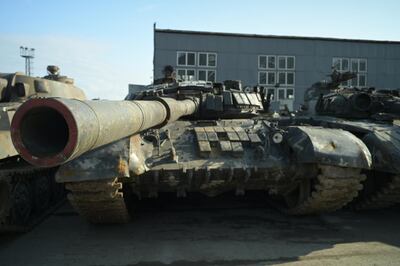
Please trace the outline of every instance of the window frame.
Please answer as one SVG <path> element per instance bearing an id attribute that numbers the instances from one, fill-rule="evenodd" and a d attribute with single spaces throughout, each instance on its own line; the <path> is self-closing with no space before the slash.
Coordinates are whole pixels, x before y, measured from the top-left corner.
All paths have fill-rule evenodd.
<path id="1" fill-rule="evenodd" d="M 197 52 L 197 65 L 195 66 L 202 68 L 216 68 L 218 63 L 218 54 L 215 52 Z M 206 65 L 200 65 L 200 54 L 205 54 L 206 56 Z M 215 57 L 215 66 L 210 66 L 209 63 L 209 55 L 214 55 Z"/>
<path id="2" fill-rule="evenodd" d="M 210 81 L 214 83 L 217 82 L 217 72 L 216 68 L 213 68 L 209 69 L 197 69 L 197 77 L 201 76 L 199 74 L 200 71 L 205 71 L 206 76 L 206 80 L 204 81 L 209 82 L 208 77 L 208 72 L 212 71 L 216 73 L 214 74 L 215 78 L 215 81 Z M 200 79 L 199 80 L 200 82 Z"/>
<path id="3" fill-rule="evenodd" d="M 279 71 L 280 70 L 295 71 L 296 67 L 296 56 L 292 55 L 277 55 L 276 65 L 276 69 Z M 279 65 L 279 60 L 280 58 L 284 58 L 285 63 L 285 67 L 283 68 L 282 69 Z M 288 65 L 288 58 L 293 58 L 293 68 L 289 68 Z"/>
<path id="4" fill-rule="evenodd" d="M 357 64 L 357 70 L 355 71 L 357 74 L 358 76 L 359 68 L 359 59 L 357 58 L 351 58 L 351 65 L 350 69 L 351 69 L 350 71 L 354 72 L 353 67 L 353 62 L 356 62 Z"/>
<path id="5" fill-rule="evenodd" d="M 268 79 L 267 81 L 268 76 L 267 71 L 258 71 L 258 85 L 267 85 Z M 265 83 L 261 83 L 260 80 L 260 78 L 261 74 L 265 74 Z"/>
<path id="6" fill-rule="evenodd" d="M 197 77 L 197 73 L 196 69 L 192 68 L 177 68 L 176 70 L 177 78 L 180 78 L 180 75 L 178 75 L 178 72 L 181 70 L 185 71 L 185 75 L 183 76 L 188 77 L 187 72 L 189 71 L 193 71 L 194 73 L 194 79 L 195 81 Z M 183 79 L 181 80 L 187 81 L 189 80 Z"/>
<path id="7" fill-rule="evenodd" d="M 283 100 L 287 99 L 286 98 L 286 88 L 284 87 L 280 87 L 276 89 L 276 94 L 277 98 L 276 96 L 276 101 Z M 279 97 L 279 92 L 282 91 L 283 91 L 284 96 L 283 97 L 285 98 L 281 99 L 280 95 Z"/>
<path id="8" fill-rule="evenodd" d="M 368 60 L 365 58 L 359 58 L 358 61 L 358 73 L 363 74 L 367 74 L 368 70 Z M 360 68 L 360 63 L 361 61 L 365 61 L 365 70 L 361 71 Z"/>
<path id="9" fill-rule="evenodd" d="M 275 55 L 266 55 L 267 65 L 266 65 L 268 70 L 277 70 L 277 58 L 276 60 L 277 56 Z M 270 58 L 274 58 L 274 62 L 275 66 L 274 68 L 270 68 L 268 63 L 269 59 Z"/>
<path id="10" fill-rule="evenodd" d="M 285 86 L 287 85 L 287 75 L 286 73 L 288 72 L 284 71 L 277 71 L 276 74 L 277 72 L 277 77 L 276 84 L 279 84 L 280 87 L 282 85 Z M 280 74 L 284 74 L 284 83 L 280 83 Z"/>
<path id="11" fill-rule="evenodd" d="M 266 70 L 262 71 L 258 71 L 258 78 L 257 80 L 259 85 L 270 86 L 275 86 L 277 83 L 277 71 L 271 71 Z M 261 83 L 260 81 L 260 77 L 262 73 L 265 73 L 266 76 L 265 83 Z M 274 76 L 274 83 L 269 83 L 269 75 L 270 75 L 273 74 Z"/>
<path id="12" fill-rule="evenodd" d="M 191 51 L 176 51 L 176 66 L 179 67 L 196 67 L 197 59 L 197 52 Z M 193 53 L 194 55 L 194 65 L 188 65 L 188 55 L 189 53 Z M 181 53 L 185 53 L 185 65 L 179 64 L 179 54 Z"/>
<path id="13" fill-rule="evenodd" d="M 266 87 L 265 90 L 266 90 L 266 94 L 264 95 L 268 95 L 268 92 L 272 90 L 273 91 L 273 95 L 272 93 L 273 97 L 270 99 L 272 102 L 276 101 L 277 96 L 276 92 L 276 88 L 272 87 Z"/>
<path id="14" fill-rule="evenodd" d="M 340 58 L 340 71 L 345 72 L 346 72 L 350 71 L 351 65 L 351 58 L 344 57 L 346 58 Z M 343 61 L 346 60 L 347 62 L 347 68 L 345 71 L 343 68 Z"/>
<path id="15" fill-rule="evenodd" d="M 276 86 L 277 82 L 277 71 L 266 71 L 266 85 L 269 86 Z M 269 83 L 269 76 L 270 74 L 274 74 L 274 83 Z"/>
<path id="16" fill-rule="evenodd" d="M 295 71 L 294 70 L 292 71 L 286 71 L 285 74 L 286 72 L 285 77 L 286 81 L 285 85 L 291 87 L 295 87 L 296 81 L 295 75 Z M 288 84 L 288 76 L 289 72 L 291 74 L 293 74 L 293 82 L 292 84 Z"/>
<path id="17" fill-rule="evenodd" d="M 291 56 L 287 55 L 286 58 L 286 70 L 291 71 L 293 71 L 294 73 L 296 66 L 296 58 L 295 56 Z M 289 68 L 288 65 L 288 58 L 293 58 L 293 68 Z"/>
<path id="18" fill-rule="evenodd" d="M 357 74 L 357 86 L 360 87 L 367 87 L 367 76 L 368 76 L 366 72 L 362 72 L 362 73 Z M 363 76 L 365 77 L 365 83 L 364 85 L 360 85 L 360 77 Z"/>
<path id="19" fill-rule="evenodd" d="M 267 57 L 266 55 L 258 55 L 258 69 L 265 70 L 266 70 L 268 66 L 268 62 Z M 261 57 L 265 57 L 265 68 L 261 67 L 260 66 L 260 59 Z"/>
<path id="20" fill-rule="evenodd" d="M 355 72 L 357 76 L 353 79 L 341 83 L 340 86 L 344 87 L 348 86 L 351 87 L 367 87 L 368 79 L 368 59 L 366 58 L 361 58 L 341 57 L 332 57 L 332 67 L 341 73 L 351 71 L 351 72 Z M 349 65 L 347 70 L 343 70 L 343 60 L 348 60 Z M 365 76 L 365 84 L 361 86 L 360 83 L 360 77 L 361 75 Z M 360 71 L 360 64 L 363 60 L 365 63 L 365 70 Z M 336 69 L 334 64 L 335 60 L 339 60 L 339 69 Z M 356 62 L 357 66 L 357 71 L 353 71 L 353 62 Z M 353 84 L 355 79 L 357 84 Z"/>
<path id="21" fill-rule="evenodd" d="M 186 75 L 186 69 L 178 68 L 177 67 L 176 72 L 177 78 L 180 78 L 179 71 L 184 71 L 185 73 L 185 77 Z"/>
<path id="22" fill-rule="evenodd" d="M 293 100 L 294 102 L 295 98 L 295 87 L 279 87 L 277 88 L 276 89 L 276 96 L 277 96 L 275 100 L 275 101 L 286 100 Z M 293 98 L 288 98 L 288 95 L 287 90 L 292 90 L 293 92 Z M 279 91 L 282 90 L 284 91 L 284 98 L 280 98 L 279 95 Z"/>
<path id="23" fill-rule="evenodd" d="M 276 61 L 277 56 L 275 55 L 267 55 L 261 54 L 263 55 L 258 55 L 258 69 L 265 70 L 277 70 L 277 59 Z M 266 63 L 265 68 L 261 67 L 260 66 L 260 59 L 261 57 L 265 57 Z M 274 68 L 270 68 L 269 65 L 269 58 L 274 58 L 274 62 L 275 66 Z"/>
<path id="24" fill-rule="evenodd" d="M 332 61 L 331 68 L 337 70 L 337 71 L 341 71 L 341 62 L 342 58 L 336 57 L 332 57 Z M 335 61 L 339 61 L 339 69 L 336 69 L 335 65 Z"/>
<path id="25" fill-rule="evenodd" d="M 293 87 L 286 87 L 286 93 L 285 97 L 287 97 L 284 99 L 289 100 L 294 100 L 295 98 L 295 88 Z M 289 98 L 288 95 L 288 90 L 292 90 L 293 92 L 293 98 Z"/>
<path id="26" fill-rule="evenodd" d="M 286 70 L 287 68 L 286 56 L 284 55 L 278 55 L 277 58 L 277 68 L 278 72 L 280 70 Z M 281 68 L 279 62 L 280 62 L 280 58 L 283 58 L 284 59 L 285 67 L 283 68 Z"/>

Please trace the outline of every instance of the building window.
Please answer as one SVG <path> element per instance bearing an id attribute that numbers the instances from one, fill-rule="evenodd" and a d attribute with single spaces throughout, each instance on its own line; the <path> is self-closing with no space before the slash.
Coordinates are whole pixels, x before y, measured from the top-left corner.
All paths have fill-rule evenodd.
<path id="1" fill-rule="evenodd" d="M 265 69 L 272 70 L 276 69 L 276 56 L 272 55 L 260 55 L 258 58 L 258 68 L 261 69 Z"/>
<path id="2" fill-rule="evenodd" d="M 197 79 L 195 74 L 197 72 L 193 69 L 177 69 L 177 76 L 178 80 L 188 81 Z"/>
<path id="3" fill-rule="evenodd" d="M 217 63 L 217 55 L 216 53 L 212 53 L 200 52 L 198 54 L 198 66 L 201 67 L 216 67 Z"/>
<path id="4" fill-rule="evenodd" d="M 270 85 L 275 86 L 276 84 L 276 72 L 270 71 L 260 71 L 258 75 L 258 83 L 261 85 Z"/>
<path id="5" fill-rule="evenodd" d="M 177 52 L 177 65 L 180 66 L 195 66 L 196 64 L 195 57 L 196 59 L 196 53 L 192 52 Z"/>
<path id="6" fill-rule="evenodd" d="M 267 83 L 267 72 L 259 72 L 258 75 L 258 83 L 261 85 L 266 85 Z"/>
<path id="7" fill-rule="evenodd" d="M 285 94 L 286 95 L 285 91 L 287 91 L 283 88 L 279 88 L 278 87 L 277 92 L 278 90 L 277 97 L 278 95 L 277 100 L 286 99 L 286 98 Z"/>
<path id="8" fill-rule="evenodd" d="M 295 77 L 294 72 L 286 72 L 286 85 L 290 86 L 294 86 L 295 82 Z"/>
<path id="9" fill-rule="evenodd" d="M 198 70 L 198 80 L 205 81 L 215 82 L 216 80 L 216 70 L 203 69 L 199 69 L 201 70 Z"/>
<path id="10" fill-rule="evenodd" d="M 266 87 L 268 88 L 265 88 L 267 94 L 270 94 L 270 100 L 273 101 L 286 100 L 290 100 L 294 99 L 294 88 L 290 87 L 286 87 L 270 88 Z"/>
<path id="11" fill-rule="evenodd" d="M 177 67 L 181 67 L 176 70 L 178 80 L 186 80 L 184 81 L 193 80 L 198 80 L 216 82 L 217 53 L 207 52 L 197 52 L 177 51 Z M 212 68 L 210 69 L 198 69 L 200 68 Z"/>
<path id="12" fill-rule="evenodd" d="M 265 56 L 259 56 L 258 61 L 259 62 L 258 67 L 260 69 L 266 69 L 267 67 L 267 57 Z"/>
<path id="13" fill-rule="evenodd" d="M 294 88 L 277 88 L 277 99 L 275 100 L 279 100 L 294 99 Z"/>
<path id="14" fill-rule="evenodd" d="M 270 94 L 270 100 L 272 101 L 276 101 L 276 95 L 275 90 L 276 92 L 275 88 L 268 88 L 267 91 L 267 95 Z"/>
<path id="15" fill-rule="evenodd" d="M 295 68 L 295 57 L 293 56 L 278 56 L 278 69 L 281 70 L 294 70 Z"/>
<path id="16" fill-rule="evenodd" d="M 270 93 L 272 101 L 277 101 L 281 100 L 294 99 L 295 73 L 295 56 L 277 55 L 258 55 L 258 66 L 259 70 L 258 75 L 258 81 L 259 85 L 270 86 L 269 89 L 267 86 L 267 93 Z"/>
<path id="17" fill-rule="evenodd" d="M 295 84 L 295 73 L 293 72 L 283 71 L 279 71 L 278 74 L 278 78 L 277 83 L 281 86 L 294 86 Z"/>
<path id="18" fill-rule="evenodd" d="M 269 66 L 266 68 L 271 69 L 276 69 L 276 57 L 274 56 L 267 56 L 267 62 L 268 62 L 267 66 Z"/>
<path id="19" fill-rule="evenodd" d="M 279 85 L 286 85 L 286 72 L 278 72 L 278 81 Z"/>
<path id="20" fill-rule="evenodd" d="M 274 72 L 267 72 L 267 85 L 275 85 L 276 83 L 276 73 Z"/>
<path id="21" fill-rule="evenodd" d="M 344 82 L 340 85 L 344 86 L 365 87 L 367 86 L 367 59 L 353 58 L 338 58 L 336 57 L 332 59 L 332 68 L 342 73 L 342 72 L 346 72 L 350 71 L 356 73 L 357 75 L 354 79 Z"/>

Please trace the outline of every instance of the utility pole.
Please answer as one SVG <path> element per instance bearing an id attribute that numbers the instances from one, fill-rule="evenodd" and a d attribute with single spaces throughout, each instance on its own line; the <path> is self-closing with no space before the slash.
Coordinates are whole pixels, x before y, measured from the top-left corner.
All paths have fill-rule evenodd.
<path id="1" fill-rule="evenodd" d="M 33 48 L 31 48 L 20 46 L 20 56 L 24 58 L 25 58 L 25 74 L 28 76 L 30 76 L 34 73 L 32 72 L 33 66 L 33 59 L 35 55 L 35 49 Z"/>

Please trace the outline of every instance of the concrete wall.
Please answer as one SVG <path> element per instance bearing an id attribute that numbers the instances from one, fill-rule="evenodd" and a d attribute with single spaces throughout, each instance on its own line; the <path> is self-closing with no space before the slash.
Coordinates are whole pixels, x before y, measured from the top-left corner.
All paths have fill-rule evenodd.
<path id="1" fill-rule="evenodd" d="M 295 56 L 295 98 L 294 107 L 297 108 L 303 101 L 304 90 L 317 81 L 328 79 L 327 75 L 331 73 L 332 61 L 333 57 L 362 58 L 367 59 L 367 86 L 372 86 L 384 88 L 400 88 L 400 43 L 396 42 L 353 41 L 312 38 L 307 39 L 286 37 L 262 37 L 238 35 L 180 32 L 155 30 L 154 69 L 154 74 L 156 78 L 161 76 L 162 67 L 169 64 L 177 68 L 177 51 L 212 52 L 217 53 L 217 82 L 229 79 L 242 79 L 243 84 L 252 86 L 258 84 L 258 55 L 286 55 Z"/>

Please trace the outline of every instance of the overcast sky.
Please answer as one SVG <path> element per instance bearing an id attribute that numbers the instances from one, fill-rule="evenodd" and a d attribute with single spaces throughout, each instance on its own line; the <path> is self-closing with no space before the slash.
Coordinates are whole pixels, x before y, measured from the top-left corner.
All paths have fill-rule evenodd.
<path id="1" fill-rule="evenodd" d="M 153 23 L 156 22 L 158 28 L 244 33 L 348 38 L 386 40 L 400 40 L 400 1 L 344 1 L 340 0 L 322 1 L 242 1 L 206 1 L 126 1 L 118 0 L 110 1 L 91 0 L 64 1 L 2 0 L 0 22 L 0 72 L 24 71 L 24 60 L 18 56 L 20 45 L 36 48 L 33 71 L 35 76 L 42 76 L 46 74 L 45 67 L 50 64 L 59 65 L 63 74 L 73 77 L 77 85 L 86 91 L 89 98 L 121 99 L 126 95 L 128 83 L 149 84 L 152 79 L 153 39 Z"/>

